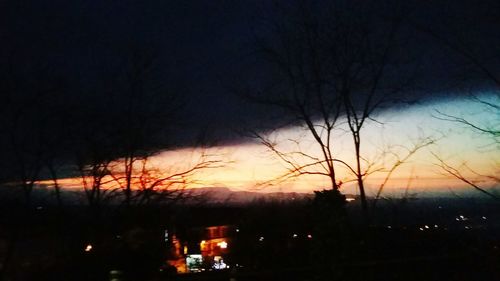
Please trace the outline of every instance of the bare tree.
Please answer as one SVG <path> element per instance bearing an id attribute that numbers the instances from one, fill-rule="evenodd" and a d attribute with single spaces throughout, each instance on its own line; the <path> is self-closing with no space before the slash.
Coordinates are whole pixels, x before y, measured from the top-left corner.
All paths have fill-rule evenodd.
<path id="1" fill-rule="evenodd" d="M 154 76 L 158 61 L 155 55 L 145 50 L 134 49 L 129 57 L 124 60 L 123 80 L 115 81 L 121 83 L 123 87 L 113 87 L 111 95 L 120 100 L 122 107 L 116 111 L 117 117 L 122 121 L 117 128 L 116 134 L 120 139 L 121 149 L 118 150 L 118 157 L 117 164 L 122 166 L 119 178 L 114 176 L 116 182 L 124 192 L 126 206 L 132 203 L 135 177 L 137 173 L 136 168 L 143 172 L 144 176 L 150 172 L 145 170 L 148 157 L 164 142 L 167 128 L 174 128 L 179 124 L 175 121 L 182 104 L 179 94 L 161 84 L 158 78 Z"/>
<path id="2" fill-rule="evenodd" d="M 129 177 L 125 176 L 126 171 L 120 170 L 110 171 L 114 181 L 120 187 L 126 186 L 126 182 L 130 180 L 130 197 L 127 204 L 132 205 L 146 205 L 159 204 L 166 205 L 178 203 L 189 196 L 185 189 L 197 184 L 197 173 L 204 170 L 218 168 L 222 167 L 223 162 L 218 155 L 210 155 L 201 151 L 198 157 L 191 162 L 186 160 L 186 163 L 171 163 L 165 166 L 157 167 L 153 164 L 153 161 L 149 161 L 150 157 L 144 157 L 134 163 Z M 165 159 L 162 161 L 169 161 L 169 159 Z"/>
<path id="3" fill-rule="evenodd" d="M 19 61 L 14 62 L 7 59 L 0 70 L 2 104 L 0 108 L 0 135 L 1 153 L 3 161 L 1 185 L 7 189 L 3 195 L 8 194 L 8 198 L 5 203 L 12 208 L 12 212 L 4 212 L 1 220 L 15 222 L 4 230 L 8 236 L 6 254 L 2 258 L 2 267 L 0 271 L 0 279 L 4 278 L 9 271 L 13 269 L 12 265 L 17 262 L 16 252 L 20 249 L 18 247 L 30 234 L 30 227 L 35 223 L 33 213 L 34 193 L 38 186 L 38 181 L 52 177 L 56 172 L 57 168 L 54 161 L 59 155 L 60 151 L 54 149 L 55 142 L 59 141 L 57 130 L 58 126 L 53 123 L 56 113 L 52 104 L 63 92 L 63 83 L 53 72 L 51 68 L 45 64 L 35 61 L 24 64 Z M 56 194 L 58 204 L 61 204 L 60 192 Z M 46 169 L 51 171 L 48 176 Z"/>
<path id="4" fill-rule="evenodd" d="M 6 161 L 12 164 L 5 168 L 8 174 L 7 181 L 14 182 L 22 188 L 25 206 L 30 207 L 32 199 L 32 193 L 37 181 L 45 175 L 42 175 L 45 162 L 49 155 L 47 151 L 47 144 L 51 137 L 49 132 L 55 128 L 51 122 L 54 115 L 50 108 L 53 96 L 57 96 L 60 92 L 61 83 L 53 77 L 47 67 L 34 63 L 25 69 L 12 66 L 7 66 L 3 73 L 4 82 L 2 91 L 5 98 L 5 103 L 2 109 L 2 122 L 0 123 L 3 140 L 3 155 Z"/>
<path id="5" fill-rule="evenodd" d="M 278 144 L 261 133 L 256 133 L 257 138 L 272 151 L 289 167 L 288 173 L 281 178 L 288 178 L 303 175 L 318 175 L 328 177 L 331 183 L 331 189 L 338 189 L 342 183 L 338 179 L 337 169 L 345 169 L 354 176 L 359 189 L 363 210 L 367 211 L 368 207 L 365 189 L 365 179 L 373 170 L 374 163 L 370 163 L 363 155 L 362 142 L 362 131 L 368 121 L 375 123 L 374 114 L 388 104 L 404 101 L 403 96 L 416 77 L 410 68 L 407 54 L 401 52 L 401 39 L 398 32 L 401 24 L 401 17 L 384 17 L 379 13 L 380 7 L 369 1 L 367 3 L 336 1 L 330 5 L 315 6 L 298 0 L 298 6 L 285 10 L 284 20 L 267 22 L 272 35 L 258 40 L 260 52 L 272 66 L 270 71 L 273 82 L 266 90 L 252 98 L 263 104 L 276 106 L 290 118 L 286 124 L 304 127 L 313 138 L 317 147 L 320 151 L 320 155 L 314 155 L 300 149 L 291 152 L 280 150 Z M 336 138 L 345 133 L 352 135 L 354 164 L 337 156 L 339 144 Z"/>
<path id="6" fill-rule="evenodd" d="M 253 134 L 264 144 L 274 152 L 290 167 L 289 172 L 283 178 L 295 177 L 301 175 L 321 175 L 329 178 L 332 189 L 339 189 L 339 183 L 337 179 L 335 162 L 340 161 L 334 157 L 333 132 L 337 125 L 341 114 L 341 102 L 340 95 L 330 83 L 326 83 L 330 69 L 330 62 L 326 57 L 329 52 L 327 43 L 324 33 L 327 27 L 318 23 L 305 7 L 290 11 L 279 10 L 286 13 L 291 11 L 292 15 L 279 14 L 286 17 L 284 22 L 269 21 L 265 23 L 270 26 L 265 28 L 274 31 L 271 37 L 258 39 L 259 49 L 267 61 L 271 63 L 274 82 L 267 90 L 251 98 L 265 105 L 271 105 L 281 109 L 290 118 L 285 124 L 299 125 L 304 128 L 310 133 L 321 152 L 319 156 L 309 154 L 302 151 L 284 152 L 277 149 L 276 143 L 268 139 L 263 134 L 257 133 Z M 301 164 L 297 161 L 297 156 L 306 162 Z"/>
<path id="7" fill-rule="evenodd" d="M 119 59 L 120 67 L 114 66 L 95 89 L 96 95 L 86 94 L 89 103 L 94 107 L 91 112 L 86 111 L 76 118 L 84 123 L 75 127 L 80 131 L 75 132 L 75 143 L 84 150 L 76 152 L 77 171 L 81 176 L 84 189 L 90 204 L 97 204 L 105 200 L 122 201 L 124 206 L 177 202 L 185 195 L 184 190 L 191 182 L 198 171 L 221 166 L 221 161 L 217 156 L 201 153 L 200 157 L 191 163 L 187 163 L 182 167 L 155 167 L 150 159 L 160 152 L 177 146 L 170 134 L 178 134 L 181 127 L 183 101 L 182 86 L 166 84 L 165 69 L 160 68 L 161 59 L 151 50 L 142 48 L 131 48 Z M 204 147 L 202 143 L 192 143 L 193 150 Z"/>
<path id="8" fill-rule="evenodd" d="M 453 84 L 460 87 L 459 91 L 465 91 L 470 104 L 478 107 L 482 114 L 490 117 L 480 122 L 472 120 L 471 116 L 451 114 L 447 112 L 436 110 L 435 118 L 440 120 L 454 123 L 464 128 L 477 136 L 481 136 L 490 141 L 488 149 L 495 151 L 499 149 L 500 125 L 499 121 L 500 107 L 499 103 L 500 93 L 500 78 L 498 74 L 498 61 L 500 63 L 498 35 L 486 33 L 480 38 L 475 37 L 476 33 L 481 33 L 485 30 L 495 30 L 500 28 L 500 22 L 498 14 L 499 3 L 493 1 L 486 1 L 483 6 L 473 6 L 470 11 L 466 10 L 452 12 L 446 17 L 442 17 L 438 23 L 432 28 L 425 23 L 417 20 L 407 21 L 415 30 L 427 36 L 451 58 L 456 58 L 458 73 L 455 73 Z M 436 164 L 446 175 L 454 177 L 469 186 L 488 196 L 498 199 L 498 196 L 486 190 L 484 183 L 488 182 L 496 184 L 500 183 L 498 175 L 499 165 L 498 161 L 494 161 L 492 171 L 486 174 L 476 167 L 472 167 L 466 162 L 459 164 L 453 164 L 441 155 L 434 153 Z M 479 95 L 478 92 L 486 92 L 490 95 Z M 482 18 L 478 22 L 476 18 Z"/>
<path id="9" fill-rule="evenodd" d="M 110 177 L 110 171 L 111 161 L 106 154 L 102 155 L 97 151 L 93 151 L 85 150 L 86 155 L 85 159 L 82 155 L 77 156 L 76 168 L 81 178 L 82 186 L 89 206 L 94 207 L 99 210 L 102 205 L 111 199 L 112 195 L 117 191 L 108 184 L 114 181 Z"/>

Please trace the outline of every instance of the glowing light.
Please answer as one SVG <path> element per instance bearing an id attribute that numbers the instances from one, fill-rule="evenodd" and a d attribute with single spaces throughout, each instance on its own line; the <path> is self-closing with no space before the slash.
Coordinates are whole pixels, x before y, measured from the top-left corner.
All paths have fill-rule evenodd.
<path id="1" fill-rule="evenodd" d="M 262 235 L 259 239 L 260 242 L 263 242 L 264 241 L 264 237 Z"/>
<path id="2" fill-rule="evenodd" d="M 217 243 L 217 247 L 218 246 L 222 249 L 226 249 L 228 247 L 228 243 L 226 241 L 222 241 L 222 242 Z"/>
<path id="3" fill-rule="evenodd" d="M 200 250 L 203 251 L 205 250 L 206 245 L 206 241 L 204 240 L 203 239 L 200 243 Z"/>
<path id="4" fill-rule="evenodd" d="M 427 225 L 423 226 L 427 229 L 429 229 L 429 226 Z"/>
<path id="5" fill-rule="evenodd" d="M 115 270 L 110 270 L 109 273 L 111 279 L 109 280 L 120 280 L 123 278 L 121 278 L 123 274 L 123 272 L 119 270 L 113 269 Z"/>
<path id="6" fill-rule="evenodd" d="M 487 217 L 483 216 L 482 217 L 483 220 L 487 220 Z"/>
<path id="7" fill-rule="evenodd" d="M 164 230 L 164 241 L 167 242 L 168 242 L 169 238 L 169 235 L 168 230 Z"/>
<path id="8" fill-rule="evenodd" d="M 183 250 L 184 254 L 187 254 L 188 252 L 188 247 L 186 246 L 184 246 Z"/>
<path id="9" fill-rule="evenodd" d="M 355 198 L 346 198 L 346 201 L 349 202 L 355 201 Z"/>
<path id="10" fill-rule="evenodd" d="M 198 272 L 203 271 L 202 265 L 203 259 L 201 254 L 191 254 L 186 257 L 186 266 L 189 272 Z"/>
<path id="11" fill-rule="evenodd" d="M 297 238 L 299 236 L 297 234 L 293 234 L 292 236 L 293 238 Z"/>
<path id="12" fill-rule="evenodd" d="M 425 230 L 421 227 L 418 229 L 421 231 Z"/>
<path id="13" fill-rule="evenodd" d="M 212 267 L 212 268 L 217 270 L 229 268 L 229 267 L 224 261 L 221 256 L 215 256 L 214 259 L 214 263 Z"/>
<path id="14" fill-rule="evenodd" d="M 312 235 L 310 234 L 308 234 L 307 237 L 308 239 L 312 239 Z"/>
<path id="15" fill-rule="evenodd" d="M 90 244 L 86 245 L 86 246 L 84 250 L 86 252 L 90 252 L 93 248 L 91 244 Z"/>

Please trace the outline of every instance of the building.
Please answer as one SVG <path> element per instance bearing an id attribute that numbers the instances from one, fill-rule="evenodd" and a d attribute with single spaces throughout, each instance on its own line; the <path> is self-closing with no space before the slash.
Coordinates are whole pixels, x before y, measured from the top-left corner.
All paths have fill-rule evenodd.
<path id="1" fill-rule="evenodd" d="M 168 259 L 168 264 L 175 267 L 178 273 L 183 273 L 196 272 L 208 270 L 220 270 L 230 268 L 230 257 L 234 234 L 238 231 L 235 227 L 228 225 L 218 225 L 220 226 L 198 227 L 189 229 L 182 235 L 174 233 L 169 237 L 167 231 L 165 236 L 169 250 Z"/>

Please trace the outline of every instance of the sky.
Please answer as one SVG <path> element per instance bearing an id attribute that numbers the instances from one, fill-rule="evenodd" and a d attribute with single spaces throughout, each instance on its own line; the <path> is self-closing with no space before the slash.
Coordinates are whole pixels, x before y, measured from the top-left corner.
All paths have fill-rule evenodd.
<path id="1" fill-rule="evenodd" d="M 197 173 L 197 186 L 225 186 L 236 190 L 291 191 L 310 191 L 325 186 L 324 180 L 308 177 L 269 186 L 268 181 L 284 172 L 283 164 L 247 133 L 255 130 L 279 142 L 283 149 L 290 150 L 291 140 L 301 139 L 301 147 L 313 154 L 317 153 L 310 137 L 280 109 L 248 101 L 247 94 L 264 93 L 283 81 L 260 52 L 261 40 L 275 47 L 278 41 L 273 23 L 286 23 L 294 2 L 248 1 L 60 1 L 50 2 L 25 0 L 21 1 L 3 1 L 0 5 L 0 55 L 3 102 L 0 122 L 2 138 L 0 145 L 4 159 L 0 178 L 5 182 L 17 177 L 21 170 L 42 159 L 54 158 L 60 167 L 59 178 L 72 178 L 76 173 L 70 169 L 76 161 L 87 162 L 100 157 L 119 159 L 126 153 L 126 147 L 137 144 L 141 153 L 152 153 L 151 164 L 166 171 L 179 170 L 197 160 L 201 151 L 225 162 L 224 167 Z M 383 107 L 373 115 L 378 122 L 368 122 L 362 131 L 363 141 L 362 149 L 367 158 L 374 159 L 382 148 L 399 145 L 407 147 L 423 136 L 435 138 L 437 143 L 424 148 L 397 170 L 389 184 L 394 190 L 408 184 L 408 178 L 416 178 L 410 182 L 415 187 L 447 188 L 460 186 L 459 182 L 444 175 L 437 165 L 436 155 L 474 177 L 464 163 L 478 174 L 498 175 L 500 158 L 497 140 L 458 123 L 443 120 L 441 113 L 462 117 L 498 130 L 499 113 L 470 98 L 479 96 L 495 105 L 499 104 L 498 86 L 485 74 L 484 69 L 497 78 L 500 71 L 497 31 L 500 6 L 496 1 L 454 1 L 452 6 L 446 1 L 422 2 L 418 1 L 369 1 L 369 5 L 350 18 L 373 18 L 376 25 L 396 7 L 405 12 L 406 25 L 402 25 L 397 38 L 405 43 L 395 52 L 411 62 L 399 61 L 399 68 L 391 69 L 392 81 L 411 68 L 419 77 L 410 90 L 398 97 L 407 102 Z M 341 128 L 337 131 L 335 155 L 348 162 L 353 162 L 351 139 Z M 314 19 L 328 18 L 329 1 L 319 1 L 310 7 Z M 384 176 L 383 172 L 370 175 L 366 182 L 376 188 Z M 354 185 L 345 183 L 346 192 L 356 193 Z M 341 11 L 348 10 L 347 2 L 337 1 Z M 351 178 L 347 172 L 340 172 L 344 182 Z M 374 36 L 380 40 L 387 30 L 383 29 Z M 135 133 L 133 144 L 129 140 L 131 131 Z M 385 159 L 384 164 L 389 167 L 392 159 Z M 278 85 L 277 91 L 286 89 Z"/>
<path id="2" fill-rule="evenodd" d="M 456 194 L 470 193 L 471 188 L 458 179 L 454 178 L 439 168 L 439 158 L 445 159 L 449 165 L 456 167 L 465 175 L 481 186 L 488 188 L 498 189 L 497 182 L 477 175 L 497 175 L 499 170 L 500 150 L 491 136 L 478 134 L 467 126 L 439 119 L 442 113 L 468 117 L 469 121 L 478 124 L 486 124 L 490 121 L 498 127 L 498 114 L 493 115 L 480 104 L 470 100 L 463 99 L 428 103 L 397 110 L 386 111 L 376 116 L 377 122 L 370 122 L 363 131 L 363 135 L 367 136 L 363 145 L 363 153 L 366 158 L 375 160 L 386 169 L 366 178 L 368 196 L 374 196 L 387 174 L 387 170 L 394 164 L 395 158 L 387 157 L 381 161 L 379 157 L 382 150 L 388 148 L 401 157 L 405 154 L 405 147 L 410 148 L 412 143 L 418 143 L 423 137 L 435 139 L 435 143 L 427 146 L 417 152 L 394 172 L 387 183 L 383 196 L 404 197 L 408 187 L 411 193 L 420 196 L 448 196 Z M 284 181 L 275 181 L 276 177 L 286 174 L 286 164 L 280 161 L 277 156 L 257 141 L 237 144 L 221 145 L 204 148 L 184 148 L 164 151 L 160 151 L 149 159 L 148 165 L 168 175 L 189 169 L 202 159 L 222 161 L 217 168 L 202 170 L 194 174 L 190 179 L 189 188 L 208 187 L 226 187 L 234 191 L 283 192 L 310 192 L 329 188 L 328 179 L 320 176 L 305 176 Z M 269 133 L 270 137 L 280 143 L 283 151 L 296 151 L 296 144 L 288 140 L 300 140 L 301 150 L 311 154 L 318 154 L 318 149 L 309 133 L 301 127 L 292 126 Z M 351 135 L 343 133 L 338 136 L 339 144 L 334 155 L 354 165 Z M 340 179 L 346 183 L 343 187 L 343 193 L 359 194 L 355 182 L 348 183 L 354 177 L 346 170 L 339 169 Z M 81 183 L 81 178 L 70 178 L 60 181 L 70 187 L 78 187 Z M 498 97 L 486 93 L 480 96 L 482 100 L 490 102 L 499 102 Z M 465 168 L 464 164 L 470 167 L 473 171 Z"/>
<path id="3" fill-rule="evenodd" d="M 420 105 L 392 112 L 384 112 L 375 119 L 383 124 L 373 122 L 368 124 L 363 133 L 367 137 L 364 146 L 364 154 L 366 158 L 377 159 L 378 154 L 383 148 L 402 145 L 410 148 L 412 143 L 416 143 L 423 137 L 435 138 L 435 143 L 424 148 L 414 155 L 393 174 L 388 184 L 388 193 L 394 195 L 402 195 L 406 186 L 411 183 L 413 192 L 436 192 L 447 193 L 449 188 L 460 189 L 467 185 L 445 173 L 438 167 L 439 161 L 433 154 L 447 160 L 450 165 L 460 168 L 464 163 L 474 168 L 477 173 L 488 175 L 498 174 L 500 154 L 497 145 L 490 136 L 481 135 L 473 132 L 464 125 L 438 119 L 440 112 L 470 117 L 471 122 L 485 123 L 494 121 L 498 126 L 498 116 L 484 111 L 484 107 L 466 100 L 455 100 Z M 328 178 L 309 176 L 268 185 L 278 175 L 286 174 L 286 165 L 264 146 L 256 142 L 236 145 L 219 146 L 207 149 L 205 153 L 216 155 L 228 163 L 225 167 L 204 172 L 199 175 L 200 181 L 196 186 L 223 186 L 235 190 L 252 190 L 266 192 L 310 192 L 328 187 Z M 302 150 L 316 155 L 318 149 L 309 133 L 300 128 L 292 126 L 272 133 L 272 138 L 281 143 L 284 151 L 295 151 L 295 144 L 287 141 L 301 139 Z M 163 152 L 154 157 L 155 166 L 170 165 L 174 159 L 190 159 L 189 155 L 196 155 L 201 152 L 182 148 L 182 150 Z M 340 144 L 335 155 L 342 159 L 348 159 L 350 164 L 354 164 L 352 154 L 352 140 L 348 134 L 339 135 Z M 388 172 L 382 171 L 367 177 L 367 182 L 370 187 L 369 194 L 373 195 Z M 345 192 L 357 194 L 356 185 L 352 183 L 345 186 Z M 383 164 L 385 168 L 390 168 L 395 160 L 389 156 Z M 404 148 L 396 147 L 391 149 L 401 156 L 406 154 Z M 345 182 L 354 177 L 344 170 L 341 176 Z M 496 182 L 487 180 L 481 184 L 490 187 L 496 187 Z M 498 98 L 485 94 L 484 99 L 498 102 Z M 466 175 L 471 176 L 470 170 L 461 169 Z"/>

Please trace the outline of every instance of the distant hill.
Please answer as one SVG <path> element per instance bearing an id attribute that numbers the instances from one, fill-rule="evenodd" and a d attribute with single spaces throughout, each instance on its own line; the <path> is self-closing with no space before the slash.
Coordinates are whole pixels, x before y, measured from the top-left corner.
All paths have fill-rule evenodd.
<path id="1" fill-rule="evenodd" d="M 247 204 L 257 202 L 279 202 L 283 203 L 311 199 L 314 197 L 314 193 L 290 192 L 271 192 L 249 191 L 235 191 L 225 187 L 205 187 L 199 188 L 187 189 L 183 191 L 186 198 L 185 204 L 226 204 L 230 205 Z M 413 190 L 405 200 L 433 201 L 436 200 L 463 200 L 471 198 L 490 200 L 492 199 L 470 188 L 468 189 L 461 189 L 452 193 L 450 189 L 430 190 L 418 192 L 422 190 Z M 43 185 L 38 185 L 34 188 L 32 196 L 33 204 L 55 204 L 55 198 L 53 190 Z M 0 203 L 5 202 L 17 202 L 22 203 L 24 199 L 22 190 L 17 187 L 9 186 L 1 186 L 0 191 Z M 67 204 L 75 205 L 86 204 L 85 194 L 81 190 L 71 189 L 62 189 L 62 195 L 63 201 Z M 380 200 L 380 205 L 387 201 L 394 201 L 402 200 L 401 192 L 387 192 Z M 357 195 L 345 194 L 349 201 L 355 200 L 354 205 L 357 203 Z M 120 199 L 121 193 L 117 193 L 118 197 L 112 200 L 116 204 Z"/>
<path id="2" fill-rule="evenodd" d="M 233 191 L 225 187 L 207 187 L 203 188 L 199 188 L 186 190 L 188 197 L 188 202 L 199 202 L 211 204 L 245 204 L 258 201 L 271 202 L 287 202 L 300 201 L 306 199 L 312 199 L 314 195 L 310 193 L 284 192 L 277 192 L 269 193 L 246 191 Z"/>

